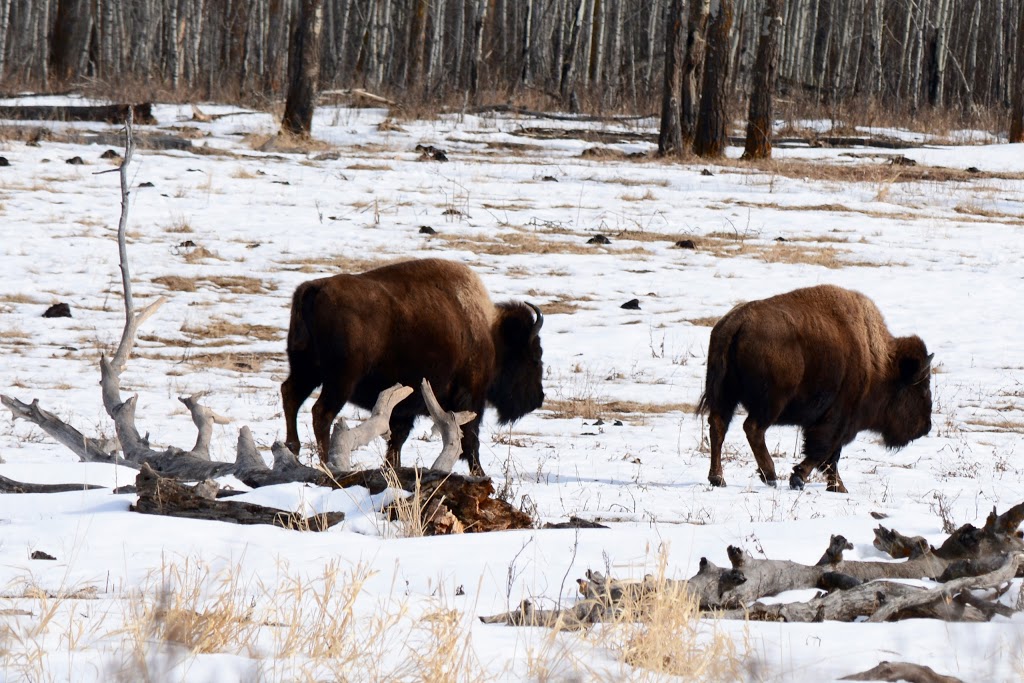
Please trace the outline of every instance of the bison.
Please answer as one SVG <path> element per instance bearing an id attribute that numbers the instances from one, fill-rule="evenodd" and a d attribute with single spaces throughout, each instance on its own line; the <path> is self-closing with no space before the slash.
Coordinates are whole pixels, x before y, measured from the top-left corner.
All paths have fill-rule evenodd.
<path id="1" fill-rule="evenodd" d="M 327 458 L 330 425 L 347 401 L 368 409 L 373 406 L 380 392 L 397 383 L 419 387 L 423 378 L 429 379 L 440 405 L 449 411 L 475 411 L 477 417 L 463 427 L 463 454 L 474 474 L 483 474 L 479 458 L 479 425 L 487 401 L 495 407 L 501 424 L 511 423 L 543 405 L 542 352 L 539 334 L 544 318 L 536 305 L 518 302 L 493 303 L 481 280 L 465 265 L 435 258 L 396 263 L 358 274 L 345 274 L 304 282 L 294 292 L 287 343 L 290 373 L 281 388 L 286 426 L 286 445 L 296 454 L 300 451 L 296 423 L 298 409 L 318 385 L 323 388 L 312 410 L 314 435 L 322 460 Z M 397 405 L 391 417 L 387 459 L 394 467 L 400 465 L 400 453 L 417 415 L 427 414 L 422 396 L 417 392 Z"/>
<path id="2" fill-rule="evenodd" d="M 720 455 L 724 438 L 737 405 L 743 404 L 748 414 L 743 426 L 763 482 L 776 486 L 774 461 L 765 444 L 765 431 L 774 424 L 798 425 L 803 431 L 803 461 L 794 467 L 790 487 L 801 490 L 814 467 L 826 473 L 828 491 L 847 492 L 837 469 L 841 451 L 862 429 L 880 433 L 887 448 L 900 448 L 930 432 L 932 403 L 930 387 L 931 357 L 919 336 L 893 338 L 875 304 L 863 294 L 824 284 L 734 306 L 712 329 L 709 345 L 705 388 L 698 405 L 698 413 L 708 415 L 711 453 L 709 480 L 712 486 L 725 486 Z"/>

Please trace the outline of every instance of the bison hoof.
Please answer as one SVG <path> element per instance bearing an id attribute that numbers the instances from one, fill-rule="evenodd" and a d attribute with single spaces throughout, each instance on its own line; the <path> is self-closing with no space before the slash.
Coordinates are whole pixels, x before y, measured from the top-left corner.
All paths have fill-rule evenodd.
<path id="1" fill-rule="evenodd" d="M 794 473 L 790 479 L 790 488 L 793 490 L 803 490 L 805 486 L 805 483 L 802 477 Z"/>
<path id="2" fill-rule="evenodd" d="M 841 481 L 836 483 L 828 483 L 826 487 L 826 491 L 830 492 L 839 493 L 848 493 L 848 491 Z"/>
<path id="3" fill-rule="evenodd" d="M 768 486 L 773 488 L 777 488 L 777 480 L 775 479 L 763 479 L 762 477 L 763 482 Z"/>
<path id="4" fill-rule="evenodd" d="M 709 481 L 710 485 L 714 487 L 726 487 L 727 485 L 725 480 L 722 475 L 709 475 Z"/>

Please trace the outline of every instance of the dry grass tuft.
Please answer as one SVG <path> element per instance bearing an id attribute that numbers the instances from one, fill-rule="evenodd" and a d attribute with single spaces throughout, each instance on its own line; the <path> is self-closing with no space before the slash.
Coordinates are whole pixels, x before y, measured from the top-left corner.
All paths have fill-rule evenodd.
<path id="1" fill-rule="evenodd" d="M 679 677 L 683 680 L 718 681 L 734 681 L 747 679 L 743 660 L 733 639 L 719 628 L 714 621 L 702 618 L 698 602 L 685 588 L 685 583 L 666 579 L 667 553 L 661 552 L 657 572 L 644 578 L 645 590 L 638 595 L 627 594 L 618 604 L 619 609 L 615 621 L 602 627 L 597 637 L 600 644 L 617 653 L 624 663 L 658 674 Z"/>
<path id="2" fill-rule="evenodd" d="M 392 170 L 392 167 L 386 164 L 376 164 L 360 162 L 347 165 L 346 170 L 378 171 L 388 171 Z"/>
<path id="3" fill-rule="evenodd" d="M 448 248 L 465 250 L 473 253 L 490 255 L 533 254 L 581 254 L 608 253 L 607 249 L 598 245 L 588 245 L 583 237 L 577 237 L 571 241 L 562 239 L 544 239 L 544 235 L 553 233 L 530 232 L 519 230 L 506 231 L 508 232 L 467 234 L 458 235 L 443 233 L 436 236 L 446 243 Z M 642 247 L 634 247 L 625 249 L 615 249 L 613 253 L 622 255 L 641 254 L 649 254 L 648 250 Z"/>
<path id="4" fill-rule="evenodd" d="M 166 275 L 153 278 L 152 283 L 164 286 L 167 290 L 183 292 L 195 292 L 197 289 L 197 279 L 174 275 Z"/>
<path id="5" fill-rule="evenodd" d="M 236 294 L 261 294 L 277 290 L 276 282 L 263 280 L 254 277 L 241 275 L 222 275 L 200 276 L 191 278 L 177 275 L 165 275 L 153 278 L 152 282 L 163 286 L 172 291 L 194 292 L 201 287 L 212 289 L 222 290 Z"/>
<path id="6" fill-rule="evenodd" d="M 534 302 L 541 306 L 543 314 L 573 314 L 581 308 L 579 302 L 588 302 L 593 301 L 593 298 L 587 295 L 577 296 L 561 293 L 556 294 L 542 291 L 535 289 L 528 289 L 525 295 L 531 299 L 543 301 L 543 300 L 549 300 L 545 303 Z"/>
<path id="7" fill-rule="evenodd" d="M 891 160 L 899 155 L 882 155 L 882 161 L 874 163 L 824 163 L 820 160 L 776 159 L 753 163 L 745 161 L 725 159 L 715 162 L 726 173 L 730 168 L 745 173 L 756 173 L 773 174 L 797 180 L 834 182 L 842 184 L 855 183 L 867 183 L 871 184 L 917 182 L 963 182 L 987 179 L 1024 180 L 1024 172 L 983 171 L 972 173 L 965 170 L 919 164 L 912 166 L 894 165 Z"/>
<path id="8" fill-rule="evenodd" d="M 371 257 L 367 258 L 341 255 L 330 256 L 315 255 L 301 258 L 295 258 L 277 262 L 287 269 L 305 273 L 315 273 L 325 275 L 330 275 L 342 273 L 360 273 L 380 267 L 409 260 L 409 257 Z"/>
<path id="9" fill-rule="evenodd" d="M 218 254 L 201 246 L 186 248 L 183 253 L 183 259 L 186 263 L 193 264 L 199 263 L 206 260 L 224 260 Z"/>
<path id="10" fill-rule="evenodd" d="M 678 412 L 694 413 L 696 405 L 684 402 L 666 403 L 654 403 L 631 401 L 603 400 L 585 392 L 581 395 L 558 399 L 554 398 L 545 398 L 542 410 L 548 412 L 552 418 L 613 419 L 627 419 L 631 417 Z"/>
<path id="11" fill-rule="evenodd" d="M 282 132 L 272 134 L 248 134 L 243 137 L 243 142 L 252 149 L 257 151 L 290 154 L 304 154 L 334 150 L 333 146 L 321 140 L 290 135 Z"/>
<path id="12" fill-rule="evenodd" d="M 259 340 L 264 341 L 284 339 L 285 331 L 277 327 L 263 325 L 247 324 L 231 321 L 220 318 L 213 318 L 201 324 L 192 324 L 186 323 L 181 326 L 180 331 L 195 338 L 204 339 L 225 339 L 229 337 L 239 337 L 251 340 Z"/>
<path id="13" fill-rule="evenodd" d="M 45 299 L 37 296 L 20 292 L 12 292 L 14 293 L 0 294 L 0 302 L 10 304 L 41 304 L 45 302 Z"/>
<path id="14" fill-rule="evenodd" d="M 695 326 L 706 327 L 713 328 L 716 323 L 720 320 L 720 316 L 708 316 L 704 317 L 700 317 L 687 319 L 686 321 Z"/>
<path id="15" fill-rule="evenodd" d="M 199 351 L 198 348 L 214 347 L 224 345 L 219 343 L 200 345 L 193 339 L 169 338 L 156 335 L 139 335 L 139 341 L 156 344 L 158 348 L 139 348 L 133 355 L 140 358 L 173 363 L 166 371 L 167 376 L 181 376 L 194 372 L 198 369 L 209 370 L 223 370 L 242 373 L 259 373 L 268 365 L 284 362 L 284 351 L 279 352 L 225 352 Z M 167 352 L 173 348 L 184 349 L 172 356 Z"/>

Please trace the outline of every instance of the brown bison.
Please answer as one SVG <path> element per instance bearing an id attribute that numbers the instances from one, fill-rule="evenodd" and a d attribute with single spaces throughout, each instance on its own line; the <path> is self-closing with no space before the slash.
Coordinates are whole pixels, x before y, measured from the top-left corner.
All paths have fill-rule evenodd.
<path id="1" fill-rule="evenodd" d="M 295 454 L 300 450 L 296 424 L 298 408 L 318 385 L 324 387 L 312 410 L 314 434 L 322 460 L 327 458 L 330 425 L 347 401 L 371 409 L 381 391 L 399 383 L 418 388 L 423 378 L 429 379 L 441 407 L 451 411 L 473 410 L 478 416 L 463 427 L 463 452 L 473 473 L 482 474 L 479 456 L 479 424 L 487 401 L 495 407 L 501 424 L 512 422 L 541 406 L 544 396 L 542 386 L 542 350 L 538 334 L 544 321 L 538 307 L 518 302 L 492 303 L 482 281 L 465 265 L 436 258 L 396 263 L 359 274 L 344 274 L 303 283 L 294 292 L 287 345 L 290 373 L 281 388 L 286 424 L 286 444 Z M 417 415 L 427 414 L 422 397 L 418 392 L 398 404 L 391 417 L 387 458 L 395 467 L 400 463 L 400 453 Z"/>
<path id="2" fill-rule="evenodd" d="M 824 284 L 738 305 L 717 322 L 710 335 L 705 388 L 697 412 L 709 415 L 711 458 L 709 481 L 714 486 L 725 486 L 721 460 L 723 440 L 737 405 L 742 403 L 748 414 L 743 426 L 763 482 L 775 487 L 776 475 L 773 459 L 765 444 L 765 431 L 775 423 L 802 427 L 804 460 L 794 468 L 789 486 L 801 490 L 814 467 L 826 473 L 828 491 L 846 492 L 837 468 L 841 451 L 862 429 L 879 433 L 888 448 L 899 448 L 928 433 L 931 427 L 931 356 L 918 336 L 893 338 L 875 304 L 863 294 Z"/>

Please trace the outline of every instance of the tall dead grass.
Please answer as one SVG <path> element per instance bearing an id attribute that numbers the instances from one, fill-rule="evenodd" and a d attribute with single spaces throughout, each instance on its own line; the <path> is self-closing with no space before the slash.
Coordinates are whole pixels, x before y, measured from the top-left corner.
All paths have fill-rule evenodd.
<path id="1" fill-rule="evenodd" d="M 200 559 L 187 559 L 180 563 L 164 563 L 128 601 L 123 625 L 109 635 L 120 640 L 122 659 L 114 664 L 113 679 L 120 681 L 161 681 L 202 654 L 231 653 L 259 660 L 262 670 L 278 672 L 286 667 L 289 680 L 393 680 L 458 682 L 483 680 L 482 669 L 472 650 L 469 627 L 462 615 L 433 598 L 420 613 L 412 609 L 408 598 L 389 599 L 375 606 L 359 604 L 366 599 L 365 584 L 376 575 L 364 564 L 343 568 L 339 560 L 326 561 L 318 573 L 298 572 L 281 563 L 272 580 L 246 579 L 237 565 L 216 572 Z"/>
<path id="2" fill-rule="evenodd" d="M 659 556 L 656 574 L 645 579 L 650 589 L 639 595 L 630 595 L 622 600 L 615 621 L 602 627 L 597 637 L 599 643 L 615 652 L 622 661 L 631 666 L 653 674 L 681 677 L 685 680 L 716 681 L 737 681 L 747 678 L 742 655 L 733 638 L 720 627 L 713 618 L 705 618 L 699 610 L 698 600 L 686 590 L 684 583 L 667 579 L 667 553 L 661 552 Z"/>

